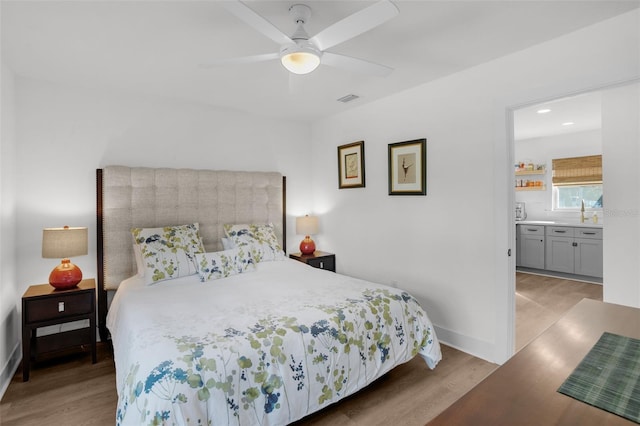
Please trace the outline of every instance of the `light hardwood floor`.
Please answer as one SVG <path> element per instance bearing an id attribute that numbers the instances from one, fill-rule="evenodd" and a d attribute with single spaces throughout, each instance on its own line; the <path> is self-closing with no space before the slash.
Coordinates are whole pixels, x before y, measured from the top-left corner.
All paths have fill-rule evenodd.
<path id="1" fill-rule="evenodd" d="M 320 412 L 303 419 L 297 425 L 331 426 L 352 425 L 423 425 L 449 406 L 494 370 L 497 366 L 442 344 L 443 359 L 435 370 L 429 370 L 421 359 L 417 358 L 395 369 L 364 390 Z M 112 354 L 108 345 L 99 343 L 98 363 L 93 365 L 89 354 L 79 354 L 37 365 L 32 369 L 30 381 L 23 384 L 20 370 L 16 373 L 0 404 L 0 426 L 57 425 L 114 425 L 117 400 L 115 385 L 115 372 Z M 584 297 L 602 299 L 601 286 L 523 274 L 518 274 L 516 299 L 517 303 L 516 314 L 517 343 L 519 349 L 550 325 L 572 306 Z"/>
<path id="2" fill-rule="evenodd" d="M 566 312 L 583 298 L 586 298 L 603 301 L 603 285 L 523 273 L 517 272 L 516 277 L 516 351 L 519 350 L 553 324 Z"/>

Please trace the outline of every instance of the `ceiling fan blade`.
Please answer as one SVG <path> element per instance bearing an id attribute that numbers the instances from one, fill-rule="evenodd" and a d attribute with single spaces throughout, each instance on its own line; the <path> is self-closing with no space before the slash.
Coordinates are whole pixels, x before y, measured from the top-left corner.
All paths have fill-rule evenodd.
<path id="1" fill-rule="evenodd" d="M 359 73 L 381 77 L 387 77 L 393 70 L 393 68 L 356 58 L 328 52 L 324 52 L 322 56 L 321 63 L 324 65 L 340 68 Z"/>
<path id="2" fill-rule="evenodd" d="M 250 56 L 222 59 L 209 62 L 198 65 L 203 68 L 212 68 L 217 66 L 226 65 L 232 65 L 253 63 L 266 61 L 275 59 L 279 59 L 279 53 L 267 53 L 269 54 L 254 55 Z"/>
<path id="3" fill-rule="evenodd" d="M 285 34 L 272 24 L 243 3 L 237 0 L 225 1 L 221 2 L 224 7 L 247 24 L 274 41 L 280 45 L 293 43 L 290 37 Z"/>
<path id="4" fill-rule="evenodd" d="M 389 0 L 383 0 L 351 15 L 328 27 L 310 39 L 310 41 L 323 51 L 361 34 L 379 25 L 396 16 L 399 12 L 398 8 Z"/>

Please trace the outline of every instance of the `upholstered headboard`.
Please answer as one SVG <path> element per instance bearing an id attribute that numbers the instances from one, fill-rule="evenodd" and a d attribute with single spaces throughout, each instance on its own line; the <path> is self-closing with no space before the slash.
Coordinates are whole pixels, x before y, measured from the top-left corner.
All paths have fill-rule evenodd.
<path id="1" fill-rule="evenodd" d="M 98 294 L 99 326 L 102 340 L 106 338 L 107 290 L 117 290 L 120 282 L 136 273 L 131 229 L 135 227 L 158 227 L 199 222 L 202 239 L 208 252 L 222 250 L 221 239 L 224 235 L 223 224 L 252 223 L 273 223 L 282 246 L 286 251 L 286 194 L 286 179 L 278 172 L 251 172 L 109 166 L 97 171 Z"/>

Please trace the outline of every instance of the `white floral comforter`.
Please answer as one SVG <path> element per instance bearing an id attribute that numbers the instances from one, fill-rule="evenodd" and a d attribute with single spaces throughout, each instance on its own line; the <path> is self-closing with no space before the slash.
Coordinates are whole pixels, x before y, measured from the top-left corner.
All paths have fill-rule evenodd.
<path id="1" fill-rule="evenodd" d="M 117 425 L 165 424 L 170 425 L 280 425 L 290 423 L 327 406 L 362 388 L 394 367 L 420 354 L 432 369 L 441 358 L 440 347 L 427 315 L 412 296 L 400 290 L 312 268 L 299 262 L 288 260 L 259 263 L 256 271 L 202 284 L 195 276 L 145 286 L 140 279 L 133 278 L 122 283 L 110 308 L 107 323 L 113 339 L 117 376 L 118 405 Z"/>

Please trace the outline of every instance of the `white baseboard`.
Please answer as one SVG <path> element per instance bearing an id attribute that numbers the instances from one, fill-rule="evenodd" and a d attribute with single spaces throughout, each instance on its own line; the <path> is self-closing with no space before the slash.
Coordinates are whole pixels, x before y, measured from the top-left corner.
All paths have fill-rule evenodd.
<path id="1" fill-rule="evenodd" d="M 0 372 L 0 399 L 2 399 L 12 380 L 19 366 L 22 356 L 21 350 L 21 346 L 20 342 L 17 342 L 11 353 L 9 359 Z"/>
<path id="2" fill-rule="evenodd" d="M 440 342 L 459 350 L 492 363 L 496 363 L 495 356 L 495 345 L 489 342 L 480 340 L 434 325 L 435 332 L 437 337 Z"/>

